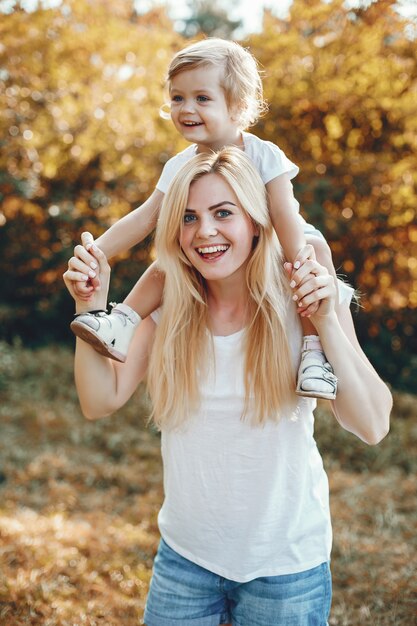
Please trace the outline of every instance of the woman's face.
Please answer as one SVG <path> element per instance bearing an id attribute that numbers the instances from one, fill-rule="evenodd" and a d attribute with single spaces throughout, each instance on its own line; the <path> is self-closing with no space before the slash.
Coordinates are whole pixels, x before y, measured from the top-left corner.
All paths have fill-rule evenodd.
<path id="1" fill-rule="evenodd" d="M 247 262 L 252 253 L 254 236 L 258 234 L 255 226 L 250 218 L 242 209 L 234 192 L 228 183 L 218 174 L 212 173 L 205 175 L 191 184 L 179 239 L 180 246 L 190 262 L 207 281 L 219 281 L 234 278 L 244 278 Z"/>

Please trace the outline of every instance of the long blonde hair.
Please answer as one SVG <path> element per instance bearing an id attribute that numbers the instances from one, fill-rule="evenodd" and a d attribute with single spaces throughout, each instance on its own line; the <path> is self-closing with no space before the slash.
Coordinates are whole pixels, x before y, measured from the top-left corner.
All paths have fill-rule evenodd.
<path id="1" fill-rule="evenodd" d="M 260 116 L 267 111 L 268 107 L 263 97 L 263 86 L 256 59 L 249 51 L 236 42 L 215 38 L 208 38 L 191 44 L 175 54 L 169 66 L 166 81 L 168 85 L 175 76 L 182 72 L 204 66 L 213 66 L 223 68 L 221 83 L 229 110 L 233 108 L 237 109 L 239 113 L 239 127 L 243 130 L 255 124 Z"/>
<path id="2" fill-rule="evenodd" d="M 290 294 L 284 274 L 281 249 L 269 216 L 265 187 L 256 169 L 242 151 L 229 146 L 217 153 L 203 153 L 195 156 L 182 167 L 171 183 L 162 205 L 156 231 L 156 247 L 159 267 L 166 274 L 162 308 L 148 370 L 148 385 L 153 405 L 153 419 L 159 428 L 178 427 L 200 406 L 199 377 L 204 375 L 209 344 L 207 294 L 204 279 L 190 263 L 180 247 L 179 238 L 191 184 L 206 174 L 215 173 L 221 176 L 232 188 L 242 208 L 257 226 L 258 234 L 246 270 L 250 322 L 245 331 L 245 416 L 252 396 L 251 415 L 254 424 L 263 424 L 268 419 L 278 419 L 284 408 L 292 405 L 294 396 L 294 374 L 286 332 L 286 320 L 290 304 Z"/>

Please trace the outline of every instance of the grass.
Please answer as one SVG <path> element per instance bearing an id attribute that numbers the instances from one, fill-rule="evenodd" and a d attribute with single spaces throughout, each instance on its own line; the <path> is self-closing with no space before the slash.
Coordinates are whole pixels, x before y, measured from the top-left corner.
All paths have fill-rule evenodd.
<path id="1" fill-rule="evenodd" d="M 0 344 L 0 415 L 1 419 L 0 466 L 0 546 L 2 566 L 0 570 L 0 626 L 76 626 L 80 625 L 131 626 L 141 623 L 153 558 L 159 540 L 156 519 L 163 496 L 158 434 L 145 426 L 148 406 L 141 389 L 118 415 L 96 422 L 87 422 L 80 414 L 72 377 L 72 353 L 60 346 L 31 351 Z M 334 531 L 333 568 L 334 596 L 330 626 L 410 626 L 415 623 L 416 607 L 415 589 L 417 518 L 417 496 L 416 481 L 417 450 L 416 397 L 396 394 L 390 435 L 378 447 L 368 447 L 341 429 L 322 404 L 316 412 L 316 436 L 329 474 Z"/>

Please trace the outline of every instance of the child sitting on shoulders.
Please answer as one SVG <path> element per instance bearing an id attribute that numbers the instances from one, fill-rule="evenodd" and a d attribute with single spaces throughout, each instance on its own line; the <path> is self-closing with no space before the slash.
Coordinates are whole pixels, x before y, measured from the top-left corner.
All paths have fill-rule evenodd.
<path id="1" fill-rule="evenodd" d="M 141 241 L 155 228 L 162 202 L 172 179 L 185 163 L 198 153 L 221 150 L 224 146 L 235 146 L 243 150 L 257 168 L 266 187 L 271 218 L 285 257 L 297 270 L 303 259 L 297 255 L 310 243 L 310 256 L 317 259 L 335 277 L 330 250 L 322 234 L 300 216 L 298 203 L 294 197 L 291 181 L 299 171 L 279 147 L 246 131 L 266 109 L 261 79 L 256 61 L 250 52 L 235 42 L 213 38 L 193 43 L 176 54 L 170 64 L 167 77 L 170 99 L 170 116 L 176 129 L 191 145 L 168 161 L 152 194 L 141 206 L 117 222 L 97 240 L 96 244 L 109 258 L 126 250 Z M 139 280 L 124 302 L 115 306 L 109 314 L 105 311 L 93 311 L 76 316 L 71 326 L 74 333 L 91 344 L 101 353 L 121 362 L 125 362 L 131 339 L 139 322 L 160 306 L 164 279 L 154 263 Z M 296 391 L 298 395 L 334 399 L 336 395 L 337 379 L 324 353 L 316 329 L 308 317 L 316 311 L 314 307 L 300 308 L 303 331 L 303 342 Z M 91 241 L 84 238 L 84 246 L 77 246 L 78 268 L 84 275 L 85 282 L 78 284 L 78 295 L 87 299 L 93 289 L 99 288 L 95 273 L 95 260 L 88 250 Z M 209 245 L 204 251 L 215 259 L 220 252 L 227 256 L 227 250 L 219 251 L 215 231 L 208 236 Z"/>

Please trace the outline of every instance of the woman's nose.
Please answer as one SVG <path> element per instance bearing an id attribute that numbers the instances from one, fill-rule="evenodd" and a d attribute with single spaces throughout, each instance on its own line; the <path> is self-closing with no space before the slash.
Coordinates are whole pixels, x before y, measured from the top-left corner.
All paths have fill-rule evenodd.
<path id="1" fill-rule="evenodd" d="M 209 215 L 204 217 L 200 218 L 197 234 L 200 239 L 204 239 L 216 235 L 218 231 L 216 224 L 211 215 Z"/>

